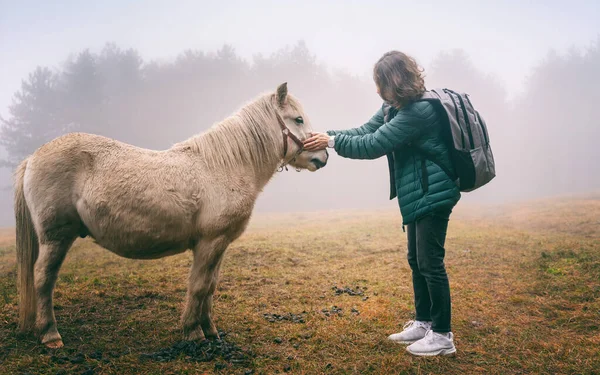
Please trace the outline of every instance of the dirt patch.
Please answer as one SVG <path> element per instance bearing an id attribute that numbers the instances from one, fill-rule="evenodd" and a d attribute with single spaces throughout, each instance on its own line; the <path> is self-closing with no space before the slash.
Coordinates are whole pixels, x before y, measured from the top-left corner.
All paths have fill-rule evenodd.
<path id="1" fill-rule="evenodd" d="M 340 288 L 337 286 L 333 286 L 332 289 L 334 291 L 335 295 L 338 295 L 347 294 L 351 296 L 364 296 L 364 291 L 366 291 L 368 287 L 363 287 L 357 286 L 353 289 L 349 287 Z"/>
<path id="2" fill-rule="evenodd" d="M 283 315 L 278 314 L 264 313 L 263 316 L 265 319 L 272 323 L 279 321 L 288 321 L 294 323 L 305 323 L 304 317 L 306 313 L 305 311 L 299 314 L 288 313 Z"/>
<path id="3" fill-rule="evenodd" d="M 320 311 L 326 316 L 329 317 L 333 315 L 342 316 L 343 314 L 343 309 L 339 307 L 334 305 L 329 309 L 325 308 Z"/>
<path id="4" fill-rule="evenodd" d="M 235 344 L 223 339 L 227 335 L 220 332 L 221 340 L 205 340 L 200 342 L 192 341 L 180 341 L 175 343 L 170 347 L 161 349 L 152 353 L 143 353 L 139 355 L 140 360 L 148 360 L 162 362 L 167 362 L 182 358 L 192 362 L 208 362 L 219 359 L 229 364 L 241 366 L 245 367 L 249 365 L 254 355 L 252 352 L 243 350 Z M 224 368 L 222 363 L 215 366 Z"/>

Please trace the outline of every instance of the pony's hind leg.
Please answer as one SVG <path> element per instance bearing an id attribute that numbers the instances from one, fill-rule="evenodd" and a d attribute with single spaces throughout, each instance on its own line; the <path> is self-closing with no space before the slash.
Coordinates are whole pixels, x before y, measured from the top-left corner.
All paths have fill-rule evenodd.
<path id="1" fill-rule="evenodd" d="M 57 329 L 53 306 L 53 291 L 59 270 L 65 258 L 67 252 L 75 238 L 69 238 L 58 241 L 45 241 L 40 243 L 39 254 L 38 258 L 35 264 L 34 273 L 37 311 L 36 322 L 36 330 L 40 337 L 42 343 L 51 348 L 58 348 L 63 346 L 62 339 Z"/>
<path id="2" fill-rule="evenodd" d="M 189 283 L 186 304 L 182 318 L 184 335 L 187 340 L 204 340 L 206 337 L 203 328 L 206 327 L 207 336 L 212 337 L 218 336 L 215 328 L 210 317 L 210 311 L 212 304 L 212 293 L 216 286 L 215 275 L 219 267 L 224 251 L 228 246 L 230 241 L 223 236 L 210 240 L 201 240 L 194 250 L 194 259 L 189 278 Z"/>

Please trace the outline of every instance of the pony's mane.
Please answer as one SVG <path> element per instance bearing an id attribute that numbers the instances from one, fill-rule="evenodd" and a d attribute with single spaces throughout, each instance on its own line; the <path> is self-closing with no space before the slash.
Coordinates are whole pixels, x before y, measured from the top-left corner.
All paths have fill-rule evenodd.
<path id="1" fill-rule="evenodd" d="M 207 163 L 210 167 L 238 168 L 250 165 L 257 168 L 263 165 L 275 165 L 281 160 L 283 151 L 281 143 L 281 136 L 279 132 L 275 132 L 269 124 L 276 120 L 273 94 L 267 94 L 245 105 L 237 113 L 214 125 L 206 131 L 187 140 L 175 145 L 175 147 L 190 147 L 192 151 L 198 153 Z"/>

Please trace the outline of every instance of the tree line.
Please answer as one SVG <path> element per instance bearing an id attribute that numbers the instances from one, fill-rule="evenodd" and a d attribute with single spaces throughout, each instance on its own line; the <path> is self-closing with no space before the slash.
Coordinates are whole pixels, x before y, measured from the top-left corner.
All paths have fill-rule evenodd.
<path id="1" fill-rule="evenodd" d="M 250 61 L 241 58 L 231 46 L 225 45 L 215 53 L 188 49 L 169 62 L 145 61 L 135 49 L 124 49 L 109 43 L 97 54 L 86 49 L 72 57 L 57 70 L 40 66 L 30 73 L 14 96 L 6 118 L 0 118 L 0 142 L 7 154 L 0 165 L 11 169 L 42 144 L 64 133 L 75 131 L 95 133 L 147 148 L 164 149 L 181 140 L 203 131 L 261 93 L 272 90 L 281 82 L 289 82 L 290 91 L 301 100 L 317 131 L 360 126 L 381 106 L 372 81 L 336 71 L 320 63 L 302 41 L 267 56 L 257 55 Z M 441 52 L 426 71 L 427 87 L 447 87 L 468 92 L 488 123 L 492 146 L 497 162 L 498 179 L 481 191 L 470 194 L 477 199 L 499 200 L 588 191 L 600 188 L 600 174 L 596 163 L 600 158 L 600 149 L 593 143 L 600 138 L 600 126 L 594 111 L 600 97 L 600 39 L 583 51 L 574 50 L 562 55 L 550 51 L 526 78 L 525 92 L 509 101 L 502 82 L 475 66 L 463 50 Z M 284 210 L 379 206 L 384 204 L 388 183 L 385 162 L 350 161 L 334 157 L 331 166 L 310 177 L 302 174 L 278 179 L 260 201 L 263 208 Z M 289 200 L 290 195 L 298 197 L 297 201 Z"/>

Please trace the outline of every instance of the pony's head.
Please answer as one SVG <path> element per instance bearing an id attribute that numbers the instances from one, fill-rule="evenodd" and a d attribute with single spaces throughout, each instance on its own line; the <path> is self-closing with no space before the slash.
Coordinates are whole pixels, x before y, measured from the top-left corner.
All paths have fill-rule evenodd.
<path id="1" fill-rule="evenodd" d="M 306 169 L 313 172 L 323 167 L 327 164 L 328 156 L 328 152 L 324 150 L 313 152 L 303 150 L 302 142 L 307 139 L 312 131 L 311 123 L 308 117 L 305 113 L 301 104 L 294 96 L 288 94 L 287 83 L 279 85 L 273 97 L 276 104 L 278 116 L 281 117 L 278 120 L 284 142 L 284 147 L 285 155 L 282 154 L 284 162 L 298 169 Z M 289 131 L 290 135 L 286 135 L 286 131 Z"/>

